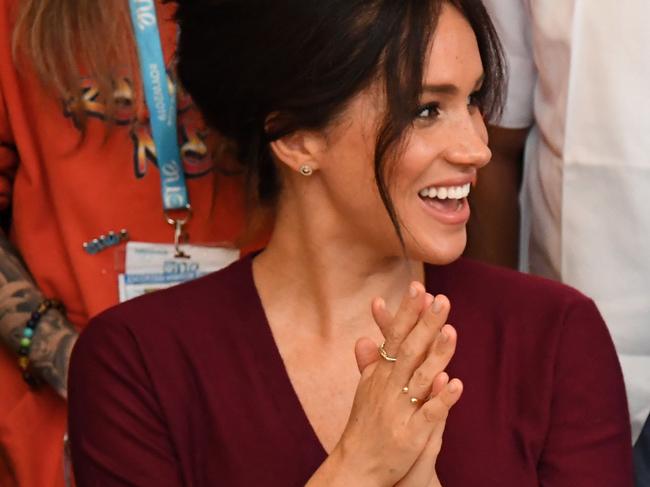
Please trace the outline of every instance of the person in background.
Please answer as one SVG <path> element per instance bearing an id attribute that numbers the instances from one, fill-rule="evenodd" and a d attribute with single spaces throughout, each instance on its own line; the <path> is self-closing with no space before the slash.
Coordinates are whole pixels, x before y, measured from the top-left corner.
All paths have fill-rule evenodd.
<path id="1" fill-rule="evenodd" d="M 76 345 L 70 364 L 70 440 L 75 474 L 80 485 L 131 486 L 265 485 L 442 487 L 494 486 L 507 487 L 629 487 L 633 483 L 630 429 L 622 377 L 610 336 L 591 299 L 561 284 L 461 258 L 470 211 L 466 198 L 477 173 L 490 159 L 484 118 L 499 114 L 504 75 L 499 41 L 482 3 L 474 0 L 180 0 L 179 77 L 211 125 L 227 138 L 252 183 L 249 189 L 260 205 L 277 209 L 274 230 L 266 249 L 201 279 L 124 303 L 95 317 Z"/>
<path id="2" fill-rule="evenodd" d="M 150 119 L 129 2 L 125 0 L 0 0 L 0 208 L 10 223 L 0 237 L 0 336 L 5 345 L 0 352 L 0 484 L 4 487 L 63 487 L 63 440 L 66 429 L 67 368 L 71 350 L 90 317 L 118 302 L 118 275 L 124 272 L 125 241 L 173 244 L 176 230 L 166 219 L 190 219 L 180 232 L 185 244 L 233 244 L 243 231 L 245 219 L 241 178 L 218 176 L 219 192 L 214 192 L 215 172 L 207 130 L 189 97 L 177 87 L 175 101 L 178 107 L 170 116 L 176 129 L 170 140 L 178 140 L 176 166 L 169 166 Z M 156 73 L 161 88 L 174 85 L 174 57 L 177 35 L 173 4 L 150 4 L 147 20 L 158 17 L 163 68 Z M 190 209 L 164 211 L 161 181 L 161 168 L 178 170 L 185 178 Z"/>
<path id="3" fill-rule="evenodd" d="M 478 210 L 470 232 L 469 255 L 504 265 L 517 265 L 517 236 L 519 224 L 518 181 L 523 172 L 520 260 L 523 270 L 567 283 L 594 298 L 612 334 L 624 372 L 631 415 L 633 439 L 637 438 L 650 412 L 650 278 L 650 213 L 646 207 L 650 190 L 650 102 L 647 95 L 647 81 L 650 76 L 650 31 L 646 25 L 650 14 L 650 4 L 644 0 L 620 2 L 591 2 L 539 0 L 485 0 L 503 43 L 509 67 L 510 82 L 504 117 L 491 128 L 492 165 L 483 172 L 473 197 Z"/>
<path id="4" fill-rule="evenodd" d="M 638 438 L 634 447 L 634 453 L 636 487 L 650 487 L 650 418 L 648 418 Z"/>

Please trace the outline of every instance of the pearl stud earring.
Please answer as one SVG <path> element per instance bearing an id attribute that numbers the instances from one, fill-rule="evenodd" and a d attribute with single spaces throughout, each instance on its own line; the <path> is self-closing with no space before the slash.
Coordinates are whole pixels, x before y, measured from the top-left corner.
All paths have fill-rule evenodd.
<path id="1" fill-rule="evenodd" d="M 313 174 L 313 170 L 310 165 L 304 164 L 306 165 L 302 165 L 299 170 L 302 175 L 307 177 L 312 175 Z"/>

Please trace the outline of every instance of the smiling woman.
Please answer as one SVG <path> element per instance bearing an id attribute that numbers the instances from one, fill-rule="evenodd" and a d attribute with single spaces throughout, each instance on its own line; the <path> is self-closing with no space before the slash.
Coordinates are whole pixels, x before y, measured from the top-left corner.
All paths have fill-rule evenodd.
<path id="1" fill-rule="evenodd" d="M 78 485 L 261 485 L 446 487 L 489 486 L 611 487 L 631 485 L 631 456 L 627 412 L 620 370 L 607 330 L 592 302 L 568 287 L 461 259 L 469 210 L 466 198 L 480 168 L 490 161 L 484 117 L 498 115 L 504 72 L 498 40 L 481 3 L 475 0 L 193 0 L 180 3 L 179 75 L 212 126 L 225 134 L 248 176 L 251 200 L 276 212 L 274 233 L 266 249 L 203 279 L 126 303 L 97 317 L 75 347 L 70 374 L 70 432 Z"/>

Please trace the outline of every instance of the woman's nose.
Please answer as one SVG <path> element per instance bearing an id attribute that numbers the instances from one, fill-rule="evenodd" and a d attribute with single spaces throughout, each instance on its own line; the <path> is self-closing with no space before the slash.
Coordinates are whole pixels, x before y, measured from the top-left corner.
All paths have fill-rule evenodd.
<path id="1" fill-rule="evenodd" d="M 451 163 L 455 164 L 472 165 L 478 169 L 484 166 L 490 161 L 492 154 L 487 144 L 488 139 L 485 125 L 482 118 L 475 116 L 469 116 L 459 122 L 450 135 L 449 145 L 446 150 L 446 159 Z"/>

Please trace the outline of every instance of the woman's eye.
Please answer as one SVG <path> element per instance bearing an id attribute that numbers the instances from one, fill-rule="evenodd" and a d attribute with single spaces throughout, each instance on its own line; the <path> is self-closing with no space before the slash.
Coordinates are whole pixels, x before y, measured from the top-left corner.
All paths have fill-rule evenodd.
<path id="1" fill-rule="evenodd" d="M 468 106 L 473 106 L 477 107 L 481 106 L 482 100 L 482 96 L 481 92 L 477 91 L 473 93 L 468 97 L 467 102 Z"/>
<path id="2" fill-rule="evenodd" d="M 440 114 L 439 104 L 429 104 L 420 108 L 417 114 L 417 118 L 425 120 L 429 119 L 433 119 L 437 118 Z"/>

